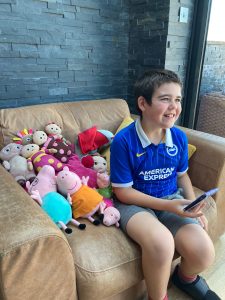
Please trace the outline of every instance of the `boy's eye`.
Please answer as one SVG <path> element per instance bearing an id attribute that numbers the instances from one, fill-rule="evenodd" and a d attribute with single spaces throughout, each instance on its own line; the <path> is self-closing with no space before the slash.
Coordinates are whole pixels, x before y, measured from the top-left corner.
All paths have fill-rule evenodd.
<path id="1" fill-rule="evenodd" d="M 176 102 L 181 103 L 182 101 L 182 99 L 181 98 L 177 98 L 176 101 Z"/>
<path id="2" fill-rule="evenodd" d="M 168 98 L 162 98 L 161 101 L 165 102 L 169 102 L 171 100 Z"/>

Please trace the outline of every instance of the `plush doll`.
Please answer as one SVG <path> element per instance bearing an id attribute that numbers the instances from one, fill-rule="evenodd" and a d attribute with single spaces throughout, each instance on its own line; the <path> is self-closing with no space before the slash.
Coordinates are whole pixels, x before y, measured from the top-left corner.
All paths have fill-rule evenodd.
<path id="1" fill-rule="evenodd" d="M 77 151 L 81 153 L 82 155 L 87 154 L 93 154 L 100 151 L 105 147 L 106 147 L 111 144 L 114 134 L 107 130 L 97 130 L 97 126 L 94 126 L 78 134 L 77 147 Z"/>
<path id="2" fill-rule="evenodd" d="M 56 139 L 61 139 L 63 138 L 61 132 L 62 132 L 60 126 L 56 124 L 53 122 L 49 123 L 45 126 L 45 131 L 49 137 L 54 137 Z"/>
<path id="3" fill-rule="evenodd" d="M 96 171 L 99 173 L 107 173 L 107 162 L 105 158 L 99 155 L 89 155 L 82 157 L 81 160 L 82 163 L 85 167 L 94 169 Z"/>
<path id="4" fill-rule="evenodd" d="M 56 151 L 53 155 L 59 160 L 63 163 L 67 163 L 69 159 L 69 157 L 73 154 L 71 145 L 69 145 L 65 143 L 61 140 L 59 139 L 55 139 L 54 137 L 50 137 L 45 144 L 45 147 L 48 149 L 55 149 Z"/>
<path id="5" fill-rule="evenodd" d="M 47 142 L 48 138 L 47 134 L 43 131 L 39 130 L 35 130 L 37 131 L 34 131 L 33 136 L 33 143 L 39 145 L 37 146 L 42 146 Z"/>
<path id="6" fill-rule="evenodd" d="M 32 181 L 35 177 L 36 176 L 34 172 L 29 170 L 27 161 L 24 157 L 20 156 L 21 148 L 22 150 L 22 145 L 14 143 L 11 143 L 6 146 L 0 151 L 0 158 L 5 169 L 9 171 L 18 183 L 22 186 L 24 186 L 26 181 L 28 180 Z"/>
<path id="7" fill-rule="evenodd" d="M 50 155 L 50 153 L 54 153 L 56 149 L 45 149 L 44 147 L 40 149 L 39 145 L 33 144 L 28 144 L 30 145 L 25 145 L 22 147 L 21 154 L 23 157 L 27 158 L 28 166 L 29 170 L 31 170 L 35 169 L 36 172 L 39 172 L 44 165 L 51 165 L 57 171 L 58 171 L 62 170 L 63 166 L 63 164 L 52 155 Z"/>
<path id="8" fill-rule="evenodd" d="M 120 213 L 115 207 L 111 206 L 107 207 L 104 211 L 103 223 L 105 226 L 109 226 L 116 225 L 114 226 L 119 227 Z"/>
<path id="9" fill-rule="evenodd" d="M 98 172 L 97 176 L 105 177 L 105 179 L 104 184 L 101 184 L 101 186 L 97 188 L 97 190 L 103 197 L 107 198 L 111 198 L 112 196 L 112 188 L 110 182 L 110 178 L 108 174 L 107 173 L 107 162 L 105 158 L 99 155 L 95 155 L 91 156 L 92 155 L 88 155 L 83 157 L 82 156 L 81 161 L 82 163 L 85 167 L 94 169 L 97 173 Z"/>
<path id="10" fill-rule="evenodd" d="M 80 229 L 85 229 L 86 225 L 78 222 L 72 218 L 72 213 L 71 204 L 67 200 L 67 199 L 57 192 L 56 187 L 56 180 L 55 171 L 53 167 L 46 165 L 40 171 L 35 179 L 32 183 L 27 182 L 26 184 L 27 190 L 33 199 L 39 203 L 42 208 L 56 224 L 60 228 L 61 228 L 68 234 L 72 232 L 72 229 L 67 227 L 66 224 L 70 222 L 77 226 Z"/>
<path id="11" fill-rule="evenodd" d="M 18 132 L 17 132 L 15 137 L 13 137 L 13 142 L 19 144 L 24 145 L 32 143 L 33 134 L 33 130 L 31 129 L 26 129 L 26 128 L 22 130 Z"/>
<path id="12" fill-rule="evenodd" d="M 62 131 L 59 125 L 58 125 L 53 122 L 49 123 L 45 126 L 45 132 L 47 133 L 48 137 L 52 137 L 56 140 L 61 140 L 65 143 L 63 144 L 71 145 L 71 142 L 65 139 L 62 135 Z"/>
<path id="13" fill-rule="evenodd" d="M 58 173 L 56 179 L 58 190 L 61 194 L 66 195 L 70 195 L 72 204 L 73 217 L 76 219 L 81 217 L 86 218 L 95 225 L 99 225 L 100 223 L 99 219 L 94 219 L 93 216 L 96 212 L 100 213 L 100 218 L 103 219 L 103 211 L 106 206 L 102 196 L 98 192 L 91 188 L 87 186 L 88 178 L 82 178 L 82 180 L 74 173 L 69 171 L 69 167 L 64 167 L 63 170 Z"/>
<path id="14" fill-rule="evenodd" d="M 71 142 L 67 140 L 62 136 L 60 127 L 54 123 L 50 123 L 45 126 L 45 130 L 48 135 L 48 138 L 44 146 L 49 149 L 49 148 L 56 149 L 57 151 L 54 155 L 55 157 L 63 163 L 67 163 L 70 156 L 72 155 L 73 151 L 71 144 Z"/>

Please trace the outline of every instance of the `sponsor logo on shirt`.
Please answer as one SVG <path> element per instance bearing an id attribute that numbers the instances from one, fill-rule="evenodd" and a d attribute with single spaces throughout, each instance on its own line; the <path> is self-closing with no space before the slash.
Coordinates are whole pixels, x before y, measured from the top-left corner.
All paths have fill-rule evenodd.
<path id="1" fill-rule="evenodd" d="M 173 156 L 177 155 L 178 151 L 178 147 L 174 144 L 173 147 L 166 147 L 166 149 L 167 153 L 171 156 Z"/>
<path id="2" fill-rule="evenodd" d="M 172 175 L 173 172 L 175 168 L 173 167 L 169 168 L 165 168 L 155 169 L 147 171 L 142 171 L 138 174 L 144 177 L 142 178 L 145 180 L 161 180 L 166 178 Z"/>

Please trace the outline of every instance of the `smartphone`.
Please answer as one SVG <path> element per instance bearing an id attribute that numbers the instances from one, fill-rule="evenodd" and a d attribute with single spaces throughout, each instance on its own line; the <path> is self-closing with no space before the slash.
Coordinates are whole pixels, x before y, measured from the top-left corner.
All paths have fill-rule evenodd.
<path id="1" fill-rule="evenodd" d="M 220 189 L 216 188 L 213 188 L 215 189 L 212 189 L 207 192 L 206 192 L 198 197 L 191 203 L 184 208 L 183 210 L 186 211 L 191 210 L 202 201 L 206 199 L 208 199 L 206 198 L 213 195 Z"/>

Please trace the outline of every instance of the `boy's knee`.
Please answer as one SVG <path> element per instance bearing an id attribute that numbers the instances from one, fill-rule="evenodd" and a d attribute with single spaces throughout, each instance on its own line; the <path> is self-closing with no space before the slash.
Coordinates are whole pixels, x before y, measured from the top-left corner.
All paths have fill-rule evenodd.
<path id="1" fill-rule="evenodd" d="M 174 241 L 172 234 L 171 234 L 168 230 L 163 233 L 154 235 L 154 238 L 150 239 L 147 244 L 148 245 L 144 244 L 142 248 L 144 247 L 151 257 L 155 258 L 158 262 L 163 264 L 165 262 L 172 259 L 173 257 L 175 248 Z"/>
<path id="2" fill-rule="evenodd" d="M 207 268 L 208 266 L 212 264 L 215 258 L 215 250 L 213 244 L 209 243 L 205 243 L 199 244 L 197 243 L 196 245 L 192 245 L 188 256 L 186 257 L 188 261 L 192 263 L 193 265 L 198 266 L 199 269 L 203 270 Z"/>

